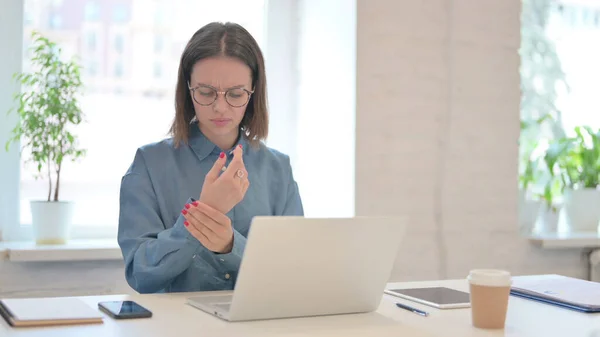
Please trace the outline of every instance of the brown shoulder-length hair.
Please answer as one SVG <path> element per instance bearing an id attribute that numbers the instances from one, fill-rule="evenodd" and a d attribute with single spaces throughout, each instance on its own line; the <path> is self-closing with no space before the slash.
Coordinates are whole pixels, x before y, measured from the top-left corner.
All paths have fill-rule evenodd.
<path id="1" fill-rule="evenodd" d="M 181 56 L 175 95 L 175 116 L 169 132 L 173 138 L 176 148 L 183 142 L 187 144 L 189 135 L 189 124 L 195 116 L 195 112 L 188 84 L 193 66 L 199 61 L 206 58 L 218 56 L 226 56 L 238 58 L 251 69 L 253 93 L 246 107 L 245 114 L 240 124 L 240 132 L 245 135 L 252 146 L 256 146 L 268 136 L 268 115 L 266 85 L 266 76 L 263 56 L 257 42 L 248 31 L 239 24 L 229 23 L 212 22 L 197 30 L 187 44 Z"/>

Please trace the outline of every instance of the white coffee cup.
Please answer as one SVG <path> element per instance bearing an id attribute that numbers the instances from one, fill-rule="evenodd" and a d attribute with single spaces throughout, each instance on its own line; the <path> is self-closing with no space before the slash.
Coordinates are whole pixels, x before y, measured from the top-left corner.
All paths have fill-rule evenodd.
<path id="1" fill-rule="evenodd" d="M 471 271 L 467 279 L 469 281 L 472 323 L 476 327 L 486 329 L 500 329 L 504 328 L 507 312 L 511 283 L 511 275 L 508 271 L 489 269 L 477 269 Z"/>

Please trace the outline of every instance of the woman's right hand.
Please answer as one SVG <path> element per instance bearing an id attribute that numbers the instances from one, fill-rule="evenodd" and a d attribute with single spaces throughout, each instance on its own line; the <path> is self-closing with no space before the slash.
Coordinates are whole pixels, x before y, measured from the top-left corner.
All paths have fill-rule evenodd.
<path id="1" fill-rule="evenodd" d="M 234 156 L 229 166 L 222 173 L 222 169 L 226 162 L 225 153 L 222 152 L 210 171 L 206 175 L 199 201 L 204 203 L 214 208 L 224 214 L 228 213 L 231 209 L 243 199 L 249 186 L 248 173 L 244 165 L 242 157 L 243 153 L 242 146 L 238 145 L 233 152 Z"/>

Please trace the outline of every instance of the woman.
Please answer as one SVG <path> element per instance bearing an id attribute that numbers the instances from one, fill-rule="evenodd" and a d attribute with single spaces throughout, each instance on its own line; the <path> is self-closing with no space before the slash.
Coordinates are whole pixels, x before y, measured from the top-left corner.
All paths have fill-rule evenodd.
<path id="1" fill-rule="evenodd" d="M 262 143 L 268 133 L 268 117 L 266 99 L 266 79 L 263 56 L 254 38 L 243 28 L 236 24 L 210 23 L 196 32 L 189 41 L 181 57 L 176 88 L 175 117 L 170 130 L 171 138 L 139 148 L 130 167 L 121 181 L 118 241 L 124 257 L 126 278 L 131 287 L 141 293 L 187 291 L 229 290 L 234 288 L 252 217 L 260 215 L 303 215 L 303 208 L 288 156 L 267 147 Z"/>

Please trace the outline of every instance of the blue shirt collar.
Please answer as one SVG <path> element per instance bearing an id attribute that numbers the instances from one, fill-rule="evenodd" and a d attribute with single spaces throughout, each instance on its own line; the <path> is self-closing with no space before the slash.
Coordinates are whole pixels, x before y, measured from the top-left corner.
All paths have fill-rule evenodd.
<path id="1" fill-rule="evenodd" d="M 211 141 L 201 132 L 197 123 L 191 123 L 189 131 L 189 145 L 196 154 L 201 162 L 203 160 L 207 157 L 212 154 L 219 155 L 222 150 Z M 240 135 L 237 141 L 234 146 L 225 152 L 230 155 L 237 145 L 241 144 L 243 148 L 244 154 L 246 154 L 249 148 L 249 144 L 246 136 L 240 130 Z"/>

